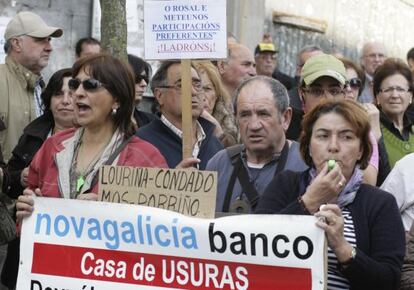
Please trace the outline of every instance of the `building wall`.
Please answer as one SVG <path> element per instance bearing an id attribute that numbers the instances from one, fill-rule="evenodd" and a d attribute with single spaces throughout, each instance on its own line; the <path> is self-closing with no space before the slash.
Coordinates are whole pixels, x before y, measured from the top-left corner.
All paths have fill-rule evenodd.
<path id="1" fill-rule="evenodd" d="M 389 57 L 399 57 L 405 59 L 407 51 L 414 46 L 414 36 L 409 29 L 414 26 L 414 8 L 411 0 L 332 0 L 328 1 L 322 0 L 296 0 L 282 1 L 266 0 L 265 7 L 264 30 L 271 33 L 275 42 L 280 48 L 278 59 L 280 69 L 292 75 L 294 74 L 297 53 L 303 45 L 316 44 L 328 51 L 340 53 L 358 62 L 363 44 L 368 41 L 378 41 L 385 44 Z M 289 13 L 313 18 L 327 22 L 327 30 L 324 34 L 303 30 L 271 22 L 273 11 Z"/>
<path id="2" fill-rule="evenodd" d="M 52 45 L 54 50 L 49 61 L 49 66 L 42 72 L 46 79 L 55 71 L 62 68 L 71 66 L 74 60 L 75 43 L 78 39 L 86 36 L 90 36 L 91 26 L 91 10 L 92 0 L 86 0 L 18 0 L 20 1 L 0 0 L 0 17 L 12 17 L 17 13 L 21 11 L 31 11 L 41 16 L 49 25 L 61 27 L 64 30 L 63 37 L 52 40 Z M 1 62 L 5 62 L 2 58 Z"/>

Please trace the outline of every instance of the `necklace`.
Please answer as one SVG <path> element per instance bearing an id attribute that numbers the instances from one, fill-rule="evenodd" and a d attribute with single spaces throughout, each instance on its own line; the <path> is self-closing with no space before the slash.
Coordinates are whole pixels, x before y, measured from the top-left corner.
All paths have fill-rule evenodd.
<path id="1" fill-rule="evenodd" d="M 78 178 L 76 179 L 76 183 L 75 185 L 76 189 L 76 193 L 80 193 L 81 190 L 84 184 L 85 184 L 86 178 L 93 170 L 100 159 L 102 155 L 102 154 L 110 142 L 112 138 L 111 137 L 105 145 L 106 146 L 102 146 L 83 170 L 79 169 L 77 165 L 78 160 L 79 156 L 79 152 L 82 150 L 80 149 L 85 147 L 83 145 L 82 138 L 83 134 L 82 134 L 77 145 L 75 149 L 75 154 L 73 158 L 73 167 L 79 174 Z"/>

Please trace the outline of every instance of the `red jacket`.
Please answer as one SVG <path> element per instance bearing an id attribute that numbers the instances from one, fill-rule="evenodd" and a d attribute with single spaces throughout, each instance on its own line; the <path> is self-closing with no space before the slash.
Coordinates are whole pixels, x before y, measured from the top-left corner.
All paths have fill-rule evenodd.
<path id="1" fill-rule="evenodd" d="M 55 159 L 55 155 L 65 149 L 63 142 L 75 135 L 76 129 L 69 129 L 52 136 L 47 139 L 34 157 L 29 167 L 29 172 L 28 181 L 29 187 L 33 189 L 40 188 L 42 196 L 53 197 L 63 197 L 58 181 L 59 171 L 70 171 L 70 165 L 66 168 L 58 168 Z M 164 158 L 158 150 L 151 144 L 135 136 L 134 136 L 121 152 L 116 165 L 132 166 L 137 167 L 153 167 L 168 168 L 167 164 Z M 98 183 L 89 192 L 98 193 Z"/>

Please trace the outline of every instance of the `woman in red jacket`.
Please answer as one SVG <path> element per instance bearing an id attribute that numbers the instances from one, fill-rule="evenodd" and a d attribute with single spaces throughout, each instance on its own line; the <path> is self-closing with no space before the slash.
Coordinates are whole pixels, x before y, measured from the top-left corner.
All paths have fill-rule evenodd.
<path id="1" fill-rule="evenodd" d="M 135 136 L 131 121 L 135 91 L 134 86 L 134 77 L 129 67 L 121 61 L 107 54 L 96 54 L 78 60 L 74 65 L 72 78 L 69 82 L 69 86 L 73 93 L 75 114 L 75 120 L 79 128 L 66 130 L 49 138 L 35 156 L 30 166 L 28 182 L 29 186 L 19 198 L 16 206 L 18 219 L 30 215 L 33 209 L 33 194 L 44 196 L 96 200 L 98 191 L 96 179 L 99 168 L 105 164 L 150 167 L 167 167 L 165 159 L 155 147 Z"/>

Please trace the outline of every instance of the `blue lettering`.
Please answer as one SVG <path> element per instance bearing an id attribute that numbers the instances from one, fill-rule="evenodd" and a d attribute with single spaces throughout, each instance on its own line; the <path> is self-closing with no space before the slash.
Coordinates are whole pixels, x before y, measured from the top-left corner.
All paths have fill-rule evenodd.
<path id="1" fill-rule="evenodd" d="M 54 226 L 54 230 L 57 235 L 61 237 L 67 235 L 69 230 L 69 223 L 66 217 L 67 216 L 59 215 L 55 218 Z M 59 225 L 62 224 L 62 223 L 59 222 L 62 221 L 63 223 L 63 227 L 63 231 L 60 231 L 60 229 Z"/>
<path id="2" fill-rule="evenodd" d="M 151 245 L 152 245 L 152 241 L 151 228 L 150 221 L 151 223 L 151 216 L 147 216 L 146 219 L 147 222 L 146 227 L 147 236 L 148 240 L 148 244 Z"/>
<path id="3" fill-rule="evenodd" d="M 176 224 L 178 220 L 177 218 L 174 218 L 173 221 L 172 229 L 173 235 L 174 246 L 178 248 L 179 247 L 178 240 L 178 235 L 177 231 Z"/>
<path id="4" fill-rule="evenodd" d="M 49 214 L 44 214 L 38 213 L 37 216 L 36 223 L 35 234 L 39 234 L 41 226 L 41 223 L 43 219 L 45 220 L 46 224 L 46 229 L 45 233 L 46 235 L 50 235 L 51 225 L 51 219 Z"/>
<path id="5" fill-rule="evenodd" d="M 181 231 L 182 234 L 188 233 L 188 235 L 182 237 L 182 244 L 185 248 L 189 249 L 193 248 L 194 249 L 198 249 L 195 231 L 194 230 L 192 227 L 183 227 Z"/>
<path id="6" fill-rule="evenodd" d="M 155 239 L 157 240 L 158 244 L 164 247 L 167 247 L 171 244 L 170 239 L 166 238 L 165 240 L 161 240 L 160 232 L 163 231 L 164 233 L 168 233 L 169 232 L 167 227 L 164 225 L 157 225 L 154 230 L 155 234 Z"/>
<path id="7" fill-rule="evenodd" d="M 85 219 L 86 218 L 82 217 L 80 219 L 79 227 L 77 222 L 75 218 L 75 217 L 72 216 L 71 219 L 72 223 L 75 233 L 76 237 L 79 239 L 83 231 L 84 223 Z"/>
<path id="8" fill-rule="evenodd" d="M 136 243 L 136 240 L 134 232 L 134 228 L 131 222 L 122 222 L 121 224 L 121 228 L 126 228 L 126 229 L 122 231 L 122 240 L 126 243 Z"/>
<path id="9" fill-rule="evenodd" d="M 103 226 L 105 237 L 109 242 L 105 242 L 105 245 L 110 249 L 117 249 L 119 246 L 119 236 L 118 229 L 116 221 L 105 220 Z M 115 242 L 111 244 L 110 242 Z"/>
<path id="10" fill-rule="evenodd" d="M 94 223 L 94 226 L 90 227 L 88 231 L 88 235 L 91 240 L 102 240 L 102 236 L 100 226 L 100 224 L 98 220 L 94 218 L 92 218 L 88 220 L 88 225 L 93 225 Z"/>

